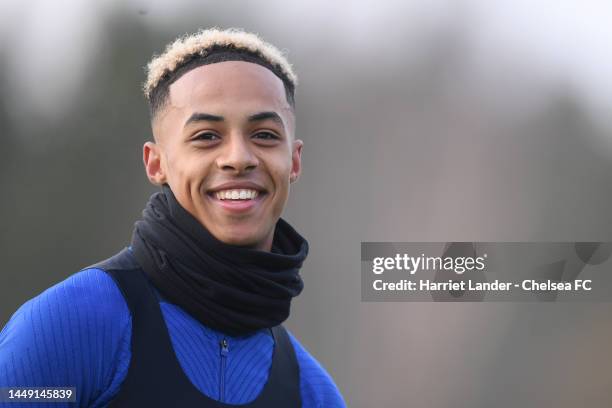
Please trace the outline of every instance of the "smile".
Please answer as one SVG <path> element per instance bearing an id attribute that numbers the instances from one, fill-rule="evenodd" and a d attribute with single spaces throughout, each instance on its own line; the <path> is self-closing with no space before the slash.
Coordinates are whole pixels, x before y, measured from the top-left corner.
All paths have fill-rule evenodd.
<path id="1" fill-rule="evenodd" d="M 220 200 L 251 200 L 256 198 L 259 194 L 258 190 L 246 189 L 229 189 L 225 190 L 222 190 L 215 192 L 215 197 Z"/>
<path id="2" fill-rule="evenodd" d="M 254 211 L 260 206 L 267 195 L 267 191 L 257 185 L 250 183 L 241 183 L 248 185 L 222 186 L 208 192 L 208 196 L 212 203 L 223 211 L 236 214 Z"/>

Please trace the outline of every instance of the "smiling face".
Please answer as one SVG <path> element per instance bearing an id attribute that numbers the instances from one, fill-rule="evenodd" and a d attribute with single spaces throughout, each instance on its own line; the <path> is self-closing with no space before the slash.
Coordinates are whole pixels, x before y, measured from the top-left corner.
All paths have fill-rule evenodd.
<path id="1" fill-rule="evenodd" d="M 286 98 L 283 82 L 271 71 L 257 64 L 240 61 L 227 61 L 197 67 L 183 75 L 170 86 L 168 102 L 156 115 L 153 121 L 153 131 L 156 143 L 148 142 L 143 147 L 143 157 L 148 178 L 155 185 L 168 184 L 179 203 L 215 237 L 224 243 L 270 251 L 275 226 L 287 201 L 290 183 L 296 180 L 300 173 L 302 141 L 294 139 L 295 116 Z"/>

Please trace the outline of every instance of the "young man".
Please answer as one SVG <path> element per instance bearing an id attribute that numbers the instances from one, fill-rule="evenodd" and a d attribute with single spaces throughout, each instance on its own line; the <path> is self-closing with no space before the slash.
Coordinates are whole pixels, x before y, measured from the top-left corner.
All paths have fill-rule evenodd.
<path id="1" fill-rule="evenodd" d="M 236 405 L 247 407 L 342 407 L 346 405 L 329 375 L 281 324 L 289 315 L 291 299 L 303 290 L 299 270 L 308 252 L 308 244 L 281 216 L 292 183 L 300 176 L 302 141 L 295 138 L 294 92 L 297 78 L 282 53 L 253 34 L 235 30 L 210 30 L 176 40 L 149 63 L 144 92 L 150 106 L 153 140 L 144 144 L 143 157 L 148 179 L 162 189 L 148 201 L 141 220 L 136 223 L 131 245 L 112 257 L 75 274 L 22 305 L 0 333 L 0 387 L 76 387 L 76 403 L 55 403 L 51 406 L 104 407 L 226 407 Z"/>

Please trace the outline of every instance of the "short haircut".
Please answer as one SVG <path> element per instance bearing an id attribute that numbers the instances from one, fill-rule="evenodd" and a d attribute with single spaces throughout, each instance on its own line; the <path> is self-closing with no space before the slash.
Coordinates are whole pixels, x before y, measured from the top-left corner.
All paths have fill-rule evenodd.
<path id="1" fill-rule="evenodd" d="M 264 41 L 256 34 L 233 28 L 223 30 L 216 28 L 199 30 L 197 33 L 184 36 L 167 45 L 165 50 L 162 54 L 154 56 L 147 66 L 147 77 L 142 89 L 147 100 L 152 120 L 158 111 L 166 104 L 169 94 L 169 86 L 187 72 L 200 66 L 225 61 L 244 61 L 258 64 L 269 69 L 283 82 L 288 103 L 294 108 L 295 104 L 294 94 L 297 83 L 297 77 L 286 57 L 278 48 Z"/>

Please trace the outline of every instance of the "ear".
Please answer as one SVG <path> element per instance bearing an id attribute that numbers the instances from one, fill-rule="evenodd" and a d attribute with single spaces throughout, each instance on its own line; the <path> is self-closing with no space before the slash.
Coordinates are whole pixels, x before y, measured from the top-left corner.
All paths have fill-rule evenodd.
<path id="1" fill-rule="evenodd" d="M 158 185 L 166 184 L 166 176 L 162 164 L 162 154 L 160 146 L 154 142 L 148 141 L 143 145 L 143 160 L 147 176 L 151 183 Z"/>
<path id="2" fill-rule="evenodd" d="M 292 166 L 290 176 L 290 182 L 293 183 L 298 179 L 301 173 L 301 157 L 303 145 L 303 141 L 298 139 L 297 139 L 292 142 L 293 143 L 292 150 Z"/>

